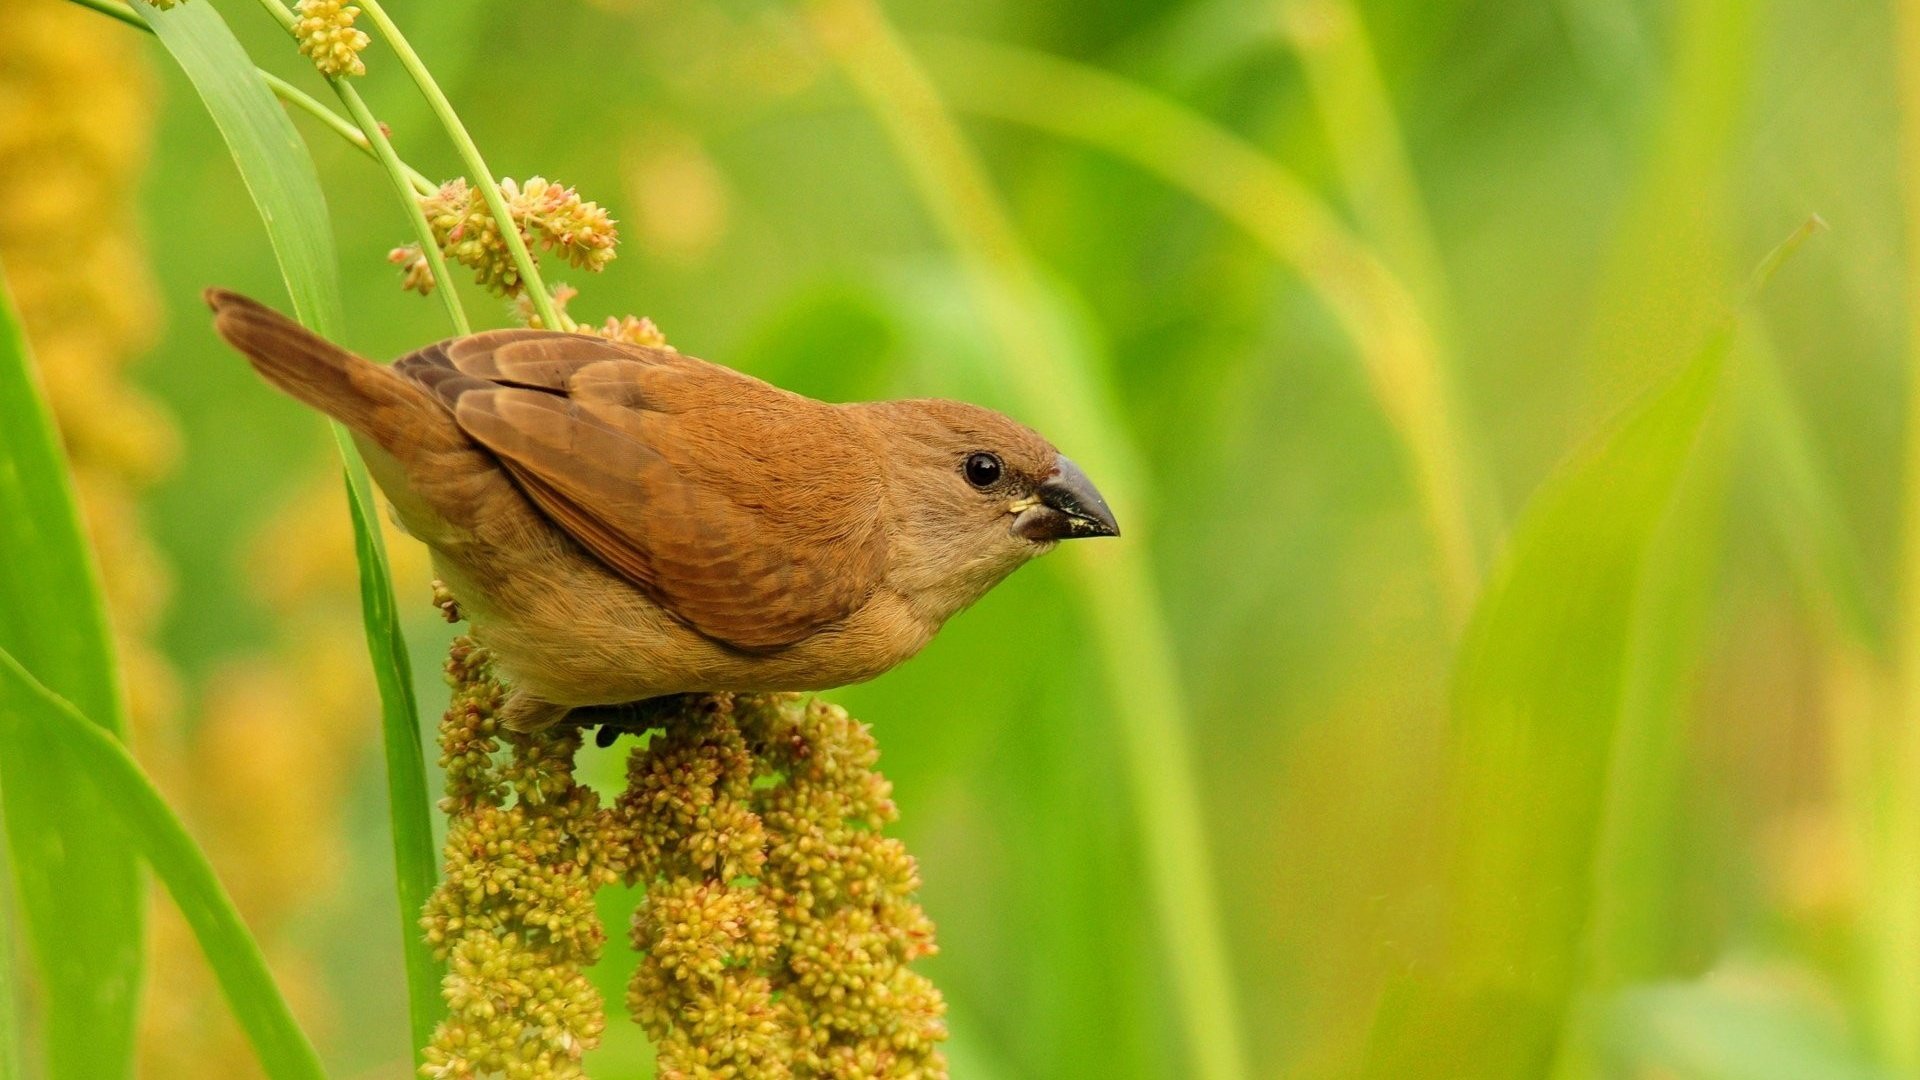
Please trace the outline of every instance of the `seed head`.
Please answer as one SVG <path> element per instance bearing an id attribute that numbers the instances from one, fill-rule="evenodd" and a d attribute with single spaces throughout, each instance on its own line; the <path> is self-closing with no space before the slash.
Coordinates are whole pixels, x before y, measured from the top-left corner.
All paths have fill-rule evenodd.
<path id="1" fill-rule="evenodd" d="M 878 752 L 867 730 L 838 708 L 794 695 L 722 695 L 686 712 L 629 759 L 628 786 L 614 812 L 629 880 L 647 884 L 647 894 L 635 916 L 632 941 L 644 956 L 629 989 L 628 1008 L 656 1041 L 662 1077 L 732 1076 L 745 1080 L 822 1080 L 829 1077 L 943 1078 L 944 1003 L 930 983 L 906 965 L 934 951 L 932 926 L 912 897 L 919 883 L 916 865 L 900 843 L 877 831 L 897 816 L 887 781 L 873 769 Z"/>
<path id="2" fill-rule="evenodd" d="M 535 176 L 522 184 L 508 177 L 498 185 L 512 221 L 530 250 L 537 247 L 558 255 L 574 267 L 593 272 L 601 271 L 614 258 L 618 235 L 614 220 L 599 204 L 582 199 L 574 189 Z M 420 206 L 445 256 L 474 270 L 478 283 L 498 296 L 517 297 L 525 290 L 518 270 L 483 194 L 459 178 L 420 198 Z M 436 285 L 418 244 L 391 250 L 388 260 L 403 268 L 403 287 L 426 294 Z"/>
<path id="3" fill-rule="evenodd" d="M 361 8 L 335 0 L 299 0 L 296 6 L 297 21 L 293 31 L 299 43 L 299 51 L 310 58 L 321 73 L 329 77 L 360 76 L 367 72 L 359 54 L 370 44 L 369 35 L 353 26 Z"/>
<path id="4" fill-rule="evenodd" d="M 502 1075 L 542 1079 L 581 1077 L 581 1056 L 598 1042 L 605 1024 L 602 1003 L 583 970 L 598 958 L 605 936 L 592 900 L 598 889 L 618 877 L 597 795 L 573 779 L 573 761 L 580 742 L 579 728 L 561 727 L 534 734 L 503 730 L 495 717 L 503 696 L 484 651 L 463 637 L 454 643 L 447 670 L 455 692 L 440 728 L 449 822 L 441 881 L 421 920 L 426 937 L 449 966 L 441 990 L 450 1011 L 425 1053 L 424 1075 L 455 1080 Z M 502 743 L 508 744 L 508 761 L 495 761 Z"/>

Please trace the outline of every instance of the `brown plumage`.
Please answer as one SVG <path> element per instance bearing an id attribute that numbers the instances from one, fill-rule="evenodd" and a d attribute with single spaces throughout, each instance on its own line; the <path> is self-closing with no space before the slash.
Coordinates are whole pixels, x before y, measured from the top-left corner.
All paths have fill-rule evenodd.
<path id="1" fill-rule="evenodd" d="M 384 367 L 360 358 L 257 302 L 223 290 L 207 291 L 217 330 L 273 384 L 352 429 L 400 524 L 431 548 L 436 566 L 515 685 L 508 718 L 518 728 L 544 727 L 577 707 L 620 704 L 681 692 L 822 689 L 872 678 L 917 652 L 949 618 L 1058 539 L 1117 534 L 1115 520 L 1088 479 L 1041 436 L 991 410 L 938 399 L 828 405 L 683 354 L 576 334 L 529 330 L 491 331 L 433 344 Z"/>

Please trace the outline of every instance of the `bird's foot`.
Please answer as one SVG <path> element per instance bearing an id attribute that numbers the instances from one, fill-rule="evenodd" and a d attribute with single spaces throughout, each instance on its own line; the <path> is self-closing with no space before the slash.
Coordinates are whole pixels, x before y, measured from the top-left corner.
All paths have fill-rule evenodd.
<path id="1" fill-rule="evenodd" d="M 610 747 L 624 732 L 636 734 L 663 726 L 691 708 L 700 700 L 711 696 L 703 693 L 680 693 L 626 703 L 578 707 L 568 713 L 566 722 L 589 726 L 599 725 L 594 739 L 597 747 Z"/>

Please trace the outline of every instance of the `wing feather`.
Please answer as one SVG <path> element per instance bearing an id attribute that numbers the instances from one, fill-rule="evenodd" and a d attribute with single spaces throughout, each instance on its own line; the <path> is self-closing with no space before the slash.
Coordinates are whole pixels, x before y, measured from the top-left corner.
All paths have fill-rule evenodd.
<path id="1" fill-rule="evenodd" d="M 670 350 L 641 348 L 581 335 L 519 330 L 490 332 L 429 347 L 404 358 L 395 368 L 442 399 L 467 435 L 493 454 L 552 522 L 686 625 L 734 648 L 757 653 L 791 645 L 856 611 L 880 580 L 886 548 L 878 523 L 881 469 L 857 430 L 840 410 Z"/>

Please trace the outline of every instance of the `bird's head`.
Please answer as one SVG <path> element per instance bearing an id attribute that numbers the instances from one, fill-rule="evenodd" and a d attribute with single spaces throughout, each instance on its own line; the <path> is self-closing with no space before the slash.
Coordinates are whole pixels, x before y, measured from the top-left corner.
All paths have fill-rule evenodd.
<path id="1" fill-rule="evenodd" d="M 963 403 L 930 399 L 880 403 L 868 407 L 878 423 L 889 472 L 888 502 L 898 525 L 894 571 L 935 599 L 939 619 L 970 604 L 1024 562 L 1051 549 L 1059 540 L 1119 535 L 1119 526 L 1103 498 L 1083 471 L 1034 431 L 992 410 Z"/>

